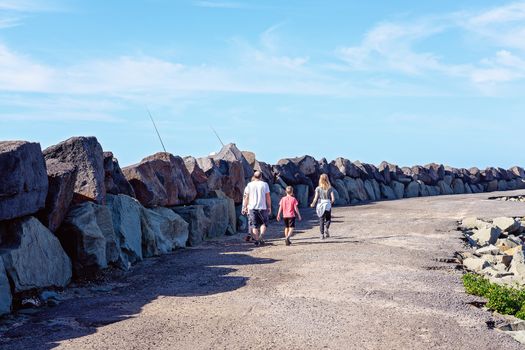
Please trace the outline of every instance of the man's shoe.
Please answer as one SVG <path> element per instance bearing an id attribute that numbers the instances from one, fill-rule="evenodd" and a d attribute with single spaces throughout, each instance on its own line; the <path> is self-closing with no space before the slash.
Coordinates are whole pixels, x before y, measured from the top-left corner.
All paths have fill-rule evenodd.
<path id="1" fill-rule="evenodd" d="M 325 236 L 322 234 L 320 237 L 321 240 L 324 240 Z"/>

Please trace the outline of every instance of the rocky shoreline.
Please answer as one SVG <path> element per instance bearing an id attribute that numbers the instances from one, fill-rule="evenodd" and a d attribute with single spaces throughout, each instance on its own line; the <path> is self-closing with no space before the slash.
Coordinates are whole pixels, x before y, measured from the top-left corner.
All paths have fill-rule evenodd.
<path id="1" fill-rule="evenodd" d="M 255 170 L 259 170 L 270 184 L 274 215 L 285 187 L 292 184 L 302 207 L 307 206 L 321 172 L 328 174 L 336 190 L 337 206 L 374 201 L 438 195 L 499 191 L 525 188 L 525 171 L 521 168 L 458 169 L 438 164 L 402 168 L 385 162 L 377 166 L 341 158 L 329 162 L 325 159 L 317 160 L 310 156 L 284 159 L 273 165 L 259 161 L 252 152 L 242 152 L 233 144 L 226 145 L 218 154 L 201 158 L 187 157 L 183 158 L 167 153 L 157 153 L 136 164 L 122 168 L 111 152 L 105 153 L 95 137 L 74 137 L 42 151 L 38 143 L 19 141 L 0 141 L 0 314 L 6 314 L 21 306 L 21 296 L 38 293 L 49 288 L 64 288 L 75 278 L 89 276 L 109 267 L 125 270 L 144 259 L 189 246 L 194 246 L 209 238 L 234 234 L 246 228 L 246 220 L 240 213 L 243 189 Z"/>

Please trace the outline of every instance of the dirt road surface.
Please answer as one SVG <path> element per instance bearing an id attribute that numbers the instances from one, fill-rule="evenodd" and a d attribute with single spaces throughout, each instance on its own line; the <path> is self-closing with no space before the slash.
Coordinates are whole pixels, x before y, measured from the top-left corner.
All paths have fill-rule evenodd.
<path id="1" fill-rule="evenodd" d="M 5 349 L 372 349 L 522 349 L 521 345 L 503 333 L 488 329 L 486 322 L 495 319 L 490 313 L 468 304 L 478 299 L 465 294 L 460 280 L 461 274 L 454 265 L 437 261 L 465 248 L 456 229 L 456 220 L 473 215 L 490 218 L 502 215 L 525 215 L 525 203 L 488 200 L 489 194 L 479 194 L 408 199 L 334 209 L 331 239 L 320 241 L 313 211 L 304 209 L 306 220 L 300 223 L 292 246 L 286 247 L 281 237 L 282 225 L 272 222 L 267 246 L 257 248 L 242 241 L 242 235 L 207 242 L 199 247 L 144 261 L 131 271 L 108 282 L 68 289 L 66 293 L 69 298 L 58 306 L 45 309 L 31 315 L 20 315 L 0 323 L 0 348 Z M 525 194 L 524 190 L 511 194 Z"/>

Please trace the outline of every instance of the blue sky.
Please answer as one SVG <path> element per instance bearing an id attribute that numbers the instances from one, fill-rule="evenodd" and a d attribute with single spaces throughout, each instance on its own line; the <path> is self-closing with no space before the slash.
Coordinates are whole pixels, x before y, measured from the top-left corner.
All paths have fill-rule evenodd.
<path id="1" fill-rule="evenodd" d="M 376 164 L 384 160 L 403 165 L 439 162 L 459 167 L 525 165 L 522 129 L 525 107 L 525 1 L 462 1 L 240 1 L 232 0 L 66 1 L 0 0 L 0 140 L 22 139 L 40 142 L 44 148 L 74 135 L 96 135 L 105 150 L 112 150 L 123 165 L 130 164 L 161 149 L 147 114 L 148 107 L 155 118 L 167 148 L 172 154 L 202 156 L 221 148 L 210 127 L 214 127 L 225 142 L 235 142 L 242 149 L 254 151 L 261 160 L 274 163 L 280 158 L 307 154 L 332 159 L 339 156 Z"/>

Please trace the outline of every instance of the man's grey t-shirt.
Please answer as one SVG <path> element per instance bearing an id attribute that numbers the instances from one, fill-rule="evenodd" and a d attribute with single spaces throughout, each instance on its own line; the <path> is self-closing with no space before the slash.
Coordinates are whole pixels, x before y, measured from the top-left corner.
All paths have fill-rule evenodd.
<path id="1" fill-rule="evenodd" d="M 259 210 L 263 210 L 267 209 L 266 200 L 266 194 L 270 192 L 268 184 L 265 182 L 260 180 L 256 180 L 249 183 L 244 190 L 244 194 L 248 196 L 248 209 L 251 210 L 255 209 Z"/>
<path id="2" fill-rule="evenodd" d="M 331 187 L 327 190 L 322 189 L 320 186 L 318 186 L 315 191 L 319 199 L 330 200 L 331 200 L 331 195 L 333 191 L 333 188 Z"/>

